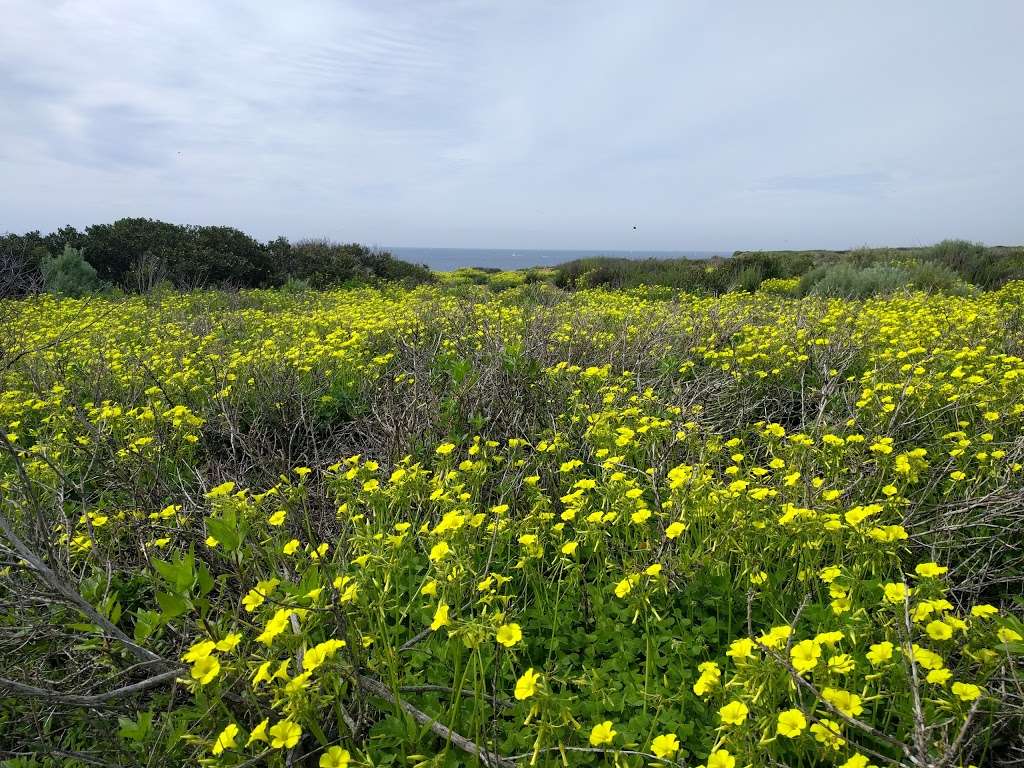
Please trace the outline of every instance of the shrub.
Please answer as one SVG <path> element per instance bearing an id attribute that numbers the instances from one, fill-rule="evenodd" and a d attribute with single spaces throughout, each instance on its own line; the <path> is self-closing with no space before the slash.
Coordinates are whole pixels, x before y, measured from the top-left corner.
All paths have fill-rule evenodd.
<path id="1" fill-rule="evenodd" d="M 280 240 L 274 243 L 277 254 L 272 282 L 279 285 L 291 278 L 302 280 L 317 289 L 335 287 L 350 283 L 364 283 L 379 280 L 399 280 L 416 283 L 431 281 L 431 275 L 428 268 L 393 259 L 389 253 L 372 249 L 356 243 L 342 244 L 323 239 L 309 239 L 290 244 Z"/>
<path id="2" fill-rule="evenodd" d="M 761 283 L 757 290 L 761 293 L 773 295 L 793 297 L 798 294 L 800 283 L 800 278 L 771 278 L 766 280 Z"/>
<path id="3" fill-rule="evenodd" d="M 447 282 L 458 285 L 487 285 L 489 278 L 489 273 L 482 269 L 474 267 L 467 267 L 457 269 L 448 274 Z"/>
<path id="4" fill-rule="evenodd" d="M 514 271 L 503 271 L 489 276 L 487 284 L 490 289 L 495 292 L 499 292 L 525 284 L 525 276 L 522 272 Z"/>
<path id="5" fill-rule="evenodd" d="M 914 288 L 933 293 L 941 293 L 949 295 L 967 295 L 974 291 L 974 287 L 965 282 L 957 273 L 939 263 L 929 262 L 912 262 L 905 267 L 910 274 Z"/>
<path id="6" fill-rule="evenodd" d="M 734 281 L 730 287 L 730 291 L 755 292 L 764 280 L 762 269 L 755 265 L 751 265 L 743 268 L 738 272 Z"/>
<path id="7" fill-rule="evenodd" d="M 945 240 L 923 251 L 922 259 L 939 263 L 960 275 L 966 281 L 987 289 L 999 287 L 1009 281 L 1024 277 L 1024 248 L 987 248 L 983 244 L 960 240 Z"/>
<path id="8" fill-rule="evenodd" d="M 57 257 L 48 256 L 42 260 L 41 269 L 46 290 L 59 295 L 78 297 L 101 290 L 102 284 L 98 278 L 96 269 L 85 259 L 81 251 L 70 246 L 65 246 L 64 251 Z"/>
<path id="9" fill-rule="evenodd" d="M 800 295 L 814 295 L 832 298 L 862 299 L 878 295 L 890 295 L 910 287 L 912 275 L 906 270 L 898 267 L 883 265 L 876 265 L 859 269 L 847 262 L 814 268 L 801 279 L 800 288 Z"/>
<path id="10" fill-rule="evenodd" d="M 289 277 L 280 288 L 284 293 L 294 294 L 304 293 L 312 289 L 307 281 L 293 277 Z"/>

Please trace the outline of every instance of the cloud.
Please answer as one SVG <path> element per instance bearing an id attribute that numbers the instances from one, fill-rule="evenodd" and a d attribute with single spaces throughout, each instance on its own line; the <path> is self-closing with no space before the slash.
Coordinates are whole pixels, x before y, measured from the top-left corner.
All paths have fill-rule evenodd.
<path id="1" fill-rule="evenodd" d="M 1009 0 L 968 6 L 948 0 L 923 6 L 786 4 L 683 2 L 506 3 L 308 0 L 300 3 L 94 0 L 0 0 L 0 214 L 0 229 L 23 230 L 147 215 L 183 222 L 232 224 L 262 237 L 320 235 L 398 245 L 702 249 L 926 241 L 952 235 L 1002 242 L 1024 241 L 1018 180 L 1024 168 L 1023 108 L 1012 86 L 1024 60 L 1013 34 L 1024 20 L 1024 7 Z"/>

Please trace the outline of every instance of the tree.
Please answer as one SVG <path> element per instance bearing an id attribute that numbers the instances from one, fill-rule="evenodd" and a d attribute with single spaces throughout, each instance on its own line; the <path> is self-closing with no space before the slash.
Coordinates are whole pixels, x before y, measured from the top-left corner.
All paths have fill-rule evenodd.
<path id="1" fill-rule="evenodd" d="M 47 256 L 42 260 L 41 269 L 44 285 L 47 290 L 60 295 L 78 297 L 100 290 L 103 285 L 98 278 L 96 269 L 84 259 L 82 251 L 67 245 L 61 254 L 55 257 Z"/>

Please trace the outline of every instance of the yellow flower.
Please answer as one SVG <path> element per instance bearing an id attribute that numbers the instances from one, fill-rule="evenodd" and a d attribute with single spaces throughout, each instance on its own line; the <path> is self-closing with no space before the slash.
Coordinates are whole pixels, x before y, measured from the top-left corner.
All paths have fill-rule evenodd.
<path id="1" fill-rule="evenodd" d="M 637 524 L 641 524 L 645 522 L 650 518 L 651 514 L 650 510 L 646 508 L 635 511 L 631 515 L 631 522 Z"/>
<path id="2" fill-rule="evenodd" d="M 517 700 L 524 700 L 530 698 L 536 693 L 538 682 L 540 679 L 540 675 L 534 672 L 534 668 L 529 668 L 517 681 L 514 695 Z"/>
<path id="3" fill-rule="evenodd" d="M 263 604 L 265 600 L 265 596 L 257 590 L 251 590 L 243 597 L 242 602 L 243 606 L 247 612 L 254 612 L 259 606 Z"/>
<path id="4" fill-rule="evenodd" d="M 938 654 L 915 643 L 912 647 L 913 660 L 924 668 L 933 670 L 942 668 L 944 664 L 942 657 Z"/>
<path id="5" fill-rule="evenodd" d="M 921 577 L 930 578 L 939 576 L 948 572 L 948 568 L 933 562 L 919 563 L 915 568 L 915 573 Z"/>
<path id="6" fill-rule="evenodd" d="M 972 607 L 971 612 L 972 616 L 980 618 L 987 618 L 997 614 L 998 613 L 998 609 L 991 605 L 985 604 L 979 604 Z"/>
<path id="7" fill-rule="evenodd" d="M 837 654 L 829 658 L 827 662 L 827 666 L 830 672 L 845 674 L 853 670 L 855 665 L 853 658 L 848 654 Z"/>
<path id="8" fill-rule="evenodd" d="M 826 583 L 830 583 L 840 576 L 842 572 L 840 568 L 836 566 L 829 566 L 829 567 L 822 569 L 819 574 L 820 578 Z"/>
<path id="9" fill-rule="evenodd" d="M 655 563 L 645 569 L 644 573 L 649 576 L 656 576 L 660 574 L 662 570 L 662 565 L 659 563 Z"/>
<path id="10" fill-rule="evenodd" d="M 939 685 L 945 685 L 952 676 L 952 672 L 945 668 L 939 668 L 941 669 L 930 670 L 926 677 L 927 682 Z"/>
<path id="11" fill-rule="evenodd" d="M 302 729 L 298 724 L 288 720 L 281 720 L 269 729 L 271 740 L 270 746 L 275 749 L 290 748 L 297 744 L 302 734 Z"/>
<path id="12" fill-rule="evenodd" d="M 738 662 L 744 660 L 753 656 L 755 646 L 753 641 L 748 638 L 740 638 L 731 643 L 726 655 Z"/>
<path id="13" fill-rule="evenodd" d="M 239 730 L 238 726 L 233 723 L 229 723 L 219 734 L 210 752 L 216 756 L 222 754 L 225 750 L 235 748 L 235 740 Z"/>
<path id="14" fill-rule="evenodd" d="M 884 641 L 880 643 L 871 645 L 867 654 L 867 658 L 872 665 L 877 666 L 892 659 L 894 646 L 890 641 Z"/>
<path id="15" fill-rule="evenodd" d="M 319 768 L 347 768 L 351 758 L 350 753 L 346 750 L 338 746 L 332 746 L 319 758 Z"/>
<path id="16" fill-rule="evenodd" d="M 826 687 L 822 692 L 822 698 L 838 710 L 848 717 L 855 717 L 863 712 L 862 700 L 860 696 L 845 690 Z"/>
<path id="17" fill-rule="evenodd" d="M 655 737 L 651 743 L 651 750 L 657 757 L 665 759 L 673 757 L 678 751 L 680 744 L 675 734 L 663 734 Z"/>
<path id="18" fill-rule="evenodd" d="M 291 555 L 295 553 L 300 546 L 300 543 L 298 539 L 292 539 L 283 546 L 283 553 L 287 555 Z"/>
<path id="19" fill-rule="evenodd" d="M 235 482 L 229 481 L 215 487 L 205 494 L 205 497 L 211 499 L 223 497 L 229 495 L 235 487 Z"/>
<path id="20" fill-rule="evenodd" d="M 224 652 L 231 652 L 238 644 L 242 637 L 240 633 L 230 633 L 221 640 L 216 643 L 216 650 Z"/>
<path id="21" fill-rule="evenodd" d="M 195 662 L 210 655 L 216 648 L 216 643 L 211 640 L 203 640 L 193 644 L 186 653 L 181 656 L 182 660 L 188 662 Z"/>
<path id="22" fill-rule="evenodd" d="M 623 598 L 632 591 L 632 586 L 631 581 L 628 577 L 621 580 L 615 587 L 615 595 L 620 598 Z"/>
<path id="23" fill-rule="evenodd" d="M 268 519 L 268 524 L 272 526 L 281 526 L 285 522 L 287 514 L 285 510 L 282 509 L 275 512 Z"/>
<path id="24" fill-rule="evenodd" d="M 273 642 L 274 638 L 283 632 L 293 611 L 286 609 L 278 609 L 275 614 L 267 623 L 264 630 L 256 639 L 259 642 L 269 645 Z"/>
<path id="25" fill-rule="evenodd" d="M 743 703 L 739 701 L 732 701 L 725 705 L 719 709 L 719 716 L 723 725 L 740 725 L 746 720 L 749 711 L 747 706 Z"/>
<path id="26" fill-rule="evenodd" d="M 438 446 L 435 451 L 438 455 L 445 456 L 450 455 L 455 448 L 455 444 L 446 442 Z"/>
<path id="27" fill-rule="evenodd" d="M 709 755 L 707 763 L 707 768 L 735 768 L 736 760 L 727 750 L 721 749 L 713 752 Z"/>
<path id="28" fill-rule="evenodd" d="M 832 647 L 843 639 L 844 635 L 841 631 L 831 631 L 827 632 L 822 632 L 815 636 L 814 642 Z"/>
<path id="29" fill-rule="evenodd" d="M 775 649 L 781 648 L 786 642 L 792 633 L 792 628 L 787 625 L 782 625 L 771 628 L 767 633 L 761 635 L 758 639 L 760 643 L 770 648 Z"/>
<path id="30" fill-rule="evenodd" d="M 432 631 L 436 631 L 449 623 L 449 608 L 448 603 L 440 602 L 437 607 L 430 627 Z"/>
<path id="31" fill-rule="evenodd" d="M 303 658 L 303 666 L 307 671 L 311 671 L 322 665 L 326 661 L 339 649 L 346 645 L 346 641 L 333 639 L 329 639 L 310 648 L 306 652 Z"/>
<path id="32" fill-rule="evenodd" d="M 447 542 L 441 541 L 433 546 L 429 555 L 429 559 L 433 562 L 437 562 L 445 558 L 450 553 L 451 549 Z"/>
<path id="33" fill-rule="evenodd" d="M 823 718 L 818 722 L 811 725 L 810 730 L 817 741 L 830 748 L 837 750 L 846 743 L 844 738 L 840 735 L 840 728 L 839 724 L 832 720 Z"/>
<path id="34" fill-rule="evenodd" d="M 518 643 L 522 638 L 521 626 L 516 623 L 501 625 L 497 631 L 496 638 L 499 643 L 506 647 L 512 647 Z"/>
<path id="35" fill-rule="evenodd" d="M 813 670 L 817 665 L 821 655 L 821 646 L 812 640 L 803 640 L 792 647 L 790 651 L 791 662 L 795 670 L 801 674 Z"/>
<path id="36" fill-rule="evenodd" d="M 777 720 L 777 733 L 788 738 L 794 738 L 802 733 L 807 727 L 807 721 L 801 710 L 793 708 L 779 713 Z"/>
<path id="37" fill-rule="evenodd" d="M 593 746 L 598 747 L 607 744 L 611 744 L 617 733 L 613 728 L 613 721 L 605 721 L 594 726 L 590 732 L 589 743 Z"/>
<path id="38" fill-rule="evenodd" d="M 253 686 L 254 688 L 262 682 L 271 680 L 271 677 L 269 671 L 272 662 L 266 661 L 261 664 L 253 678 Z"/>
<path id="39" fill-rule="evenodd" d="M 973 701 L 981 696 L 983 691 L 978 685 L 959 682 L 954 682 L 951 687 L 952 693 L 962 701 L 967 702 Z"/>
<path id="40" fill-rule="evenodd" d="M 566 555 L 570 556 L 574 556 L 576 552 L 579 545 L 579 541 L 571 541 L 564 544 L 561 548 L 561 552 Z"/>
<path id="41" fill-rule="evenodd" d="M 839 768 L 874 768 L 874 766 L 869 765 L 868 758 L 859 753 L 855 753 L 846 761 L 839 766 Z"/>
<path id="42" fill-rule="evenodd" d="M 891 604 L 902 604 L 907 596 L 909 596 L 910 592 L 905 583 L 888 583 L 884 585 L 884 599 Z"/>
<path id="43" fill-rule="evenodd" d="M 269 719 L 264 719 L 251 732 L 245 746 L 248 747 L 253 743 L 259 741 L 268 742 L 267 727 L 269 723 Z"/>
<path id="44" fill-rule="evenodd" d="M 997 630 L 997 636 L 1000 641 L 1004 643 L 1018 642 L 1022 640 L 1021 634 L 1010 628 L 1004 627 Z"/>
<path id="45" fill-rule="evenodd" d="M 927 634 L 934 640 L 946 640 L 951 638 L 953 633 L 952 627 L 943 621 L 936 620 L 929 623 L 926 627 Z"/>
<path id="46" fill-rule="evenodd" d="M 306 670 L 291 680 L 286 684 L 284 689 L 286 694 L 290 695 L 294 695 L 300 692 L 309 686 L 309 680 L 311 676 L 311 670 Z"/>
<path id="47" fill-rule="evenodd" d="M 219 674 L 221 667 L 218 659 L 214 656 L 204 656 L 196 661 L 193 665 L 190 672 L 192 678 L 198 681 L 200 685 L 206 685 L 215 679 Z"/>
<path id="48" fill-rule="evenodd" d="M 665 534 L 667 538 L 672 539 L 678 538 L 685 530 L 685 525 L 682 523 L 677 521 L 670 524 L 665 530 Z"/>

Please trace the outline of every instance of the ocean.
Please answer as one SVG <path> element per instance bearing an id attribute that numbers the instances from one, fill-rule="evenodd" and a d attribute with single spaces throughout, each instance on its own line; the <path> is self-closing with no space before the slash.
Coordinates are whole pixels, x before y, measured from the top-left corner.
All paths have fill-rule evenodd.
<path id="1" fill-rule="evenodd" d="M 597 256 L 623 257 L 633 259 L 656 258 L 676 258 L 707 259 L 717 256 L 730 256 L 732 251 L 674 251 L 586 249 L 575 250 L 561 249 L 526 249 L 382 247 L 398 259 L 419 264 L 425 264 L 435 271 L 449 271 L 464 267 L 474 267 L 508 269 L 519 269 L 534 266 L 552 266 L 574 259 Z"/>

